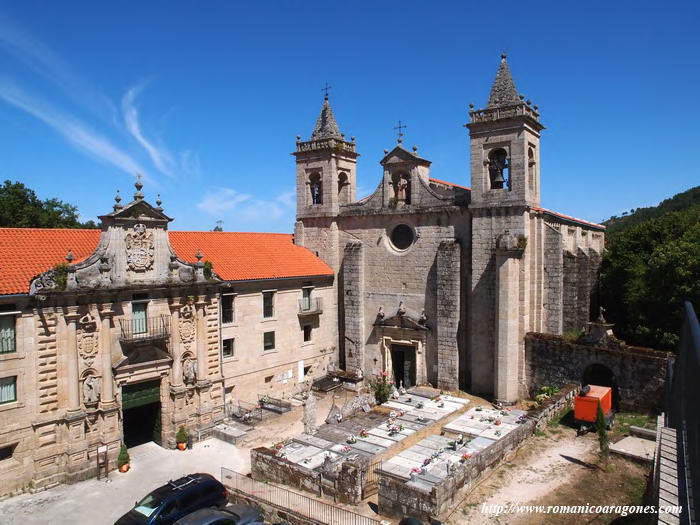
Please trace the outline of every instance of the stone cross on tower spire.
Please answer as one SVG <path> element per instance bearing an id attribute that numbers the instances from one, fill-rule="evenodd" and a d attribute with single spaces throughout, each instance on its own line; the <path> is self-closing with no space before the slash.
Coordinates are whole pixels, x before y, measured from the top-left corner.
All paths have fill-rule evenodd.
<path id="1" fill-rule="evenodd" d="M 506 54 L 501 54 L 501 62 L 497 74 L 491 89 L 487 108 L 492 108 L 516 105 L 521 102 L 509 69 L 506 59 Z"/>
<path id="2" fill-rule="evenodd" d="M 334 138 L 342 140 L 342 135 L 333 114 L 328 98 L 327 91 L 323 105 L 311 136 L 311 141 L 328 138 Z"/>

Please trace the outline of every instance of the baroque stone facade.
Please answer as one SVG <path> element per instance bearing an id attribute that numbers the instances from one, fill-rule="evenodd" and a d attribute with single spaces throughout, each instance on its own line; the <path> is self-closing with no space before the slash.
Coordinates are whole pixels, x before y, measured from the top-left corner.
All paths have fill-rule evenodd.
<path id="1" fill-rule="evenodd" d="M 471 157 L 471 189 L 430 177 L 431 162 L 399 143 L 381 159 L 382 177 L 373 194 L 356 201 L 356 142 L 345 140 L 326 99 L 310 141 L 297 140 L 297 218 L 294 241 L 319 255 L 337 274 L 340 363 L 347 371 L 361 370 L 366 376 L 387 370 L 399 384 L 429 383 L 444 389 L 460 388 L 511 403 L 528 392 L 524 372 L 524 334 L 531 331 L 557 333 L 584 329 L 589 318 L 590 299 L 604 247 L 604 227 L 547 210 L 540 206 L 540 122 L 538 108 L 518 95 L 504 55 L 485 109 L 470 109 L 468 123 Z"/>
<path id="2" fill-rule="evenodd" d="M 123 207 L 117 199 L 113 212 L 101 217 L 101 230 L 0 230 L 5 242 L 14 235 L 25 240 L 12 256 L 42 272 L 14 290 L 8 288 L 12 270 L 2 262 L 4 282 L 0 303 L 3 328 L 0 350 L 0 381 L 2 385 L 0 443 L 0 495 L 96 476 L 98 450 L 106 450 L 110 469 L 115 468 L 121 441 L 130 445 L 152 439 L 164 447 L 175 447 L 175 434 L 182 425 L 196 441 L 225 417 L 225 408 L 240 401 L 257 402 L 260 395 L 286 397 L 307 388 L 310 381 L 326 374 L 329 364 L 337 362 L 337 320 L 332 271 L 307 250 L 294 246 L 290 235 L 236 234 L 225 232 L 167 232 L 170 218 L 144 200 L 139 181 L 133 201 Z M 66 253 L 66 264 L 46 268 L 36 251 Z M 228 264 L 231 258 L 243 266 L 262 268 L 247 276 Z M 246 253 L 226 248 L 230 236 L 238 236 L 232 245 L 248 244 Z M 263 244 L 275 260 L 255 260 Z M 303 268 L 292 267 L 287 261 L 299 261 Z M 25 270 L 15 268 L 19 281 Z M 72 253 L 80 247 L 80 257 Z"/>

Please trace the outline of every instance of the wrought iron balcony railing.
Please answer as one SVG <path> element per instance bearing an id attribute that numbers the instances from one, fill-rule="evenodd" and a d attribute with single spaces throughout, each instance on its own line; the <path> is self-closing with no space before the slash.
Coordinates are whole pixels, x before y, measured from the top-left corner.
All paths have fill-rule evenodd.
<path id="1" fill-rule="evenodd" d="M 170 335 L 170 317 L 166 315 L 145 318 L 141 317 L 131 318 L 124 318 L 119 320 L 121 329 L 120 336 L 120 340 L 125 343 L 151 341 L 163 339 L 167 339 Z"/>
<path id="2" fill-rule="evenodd" d="M 311 315 L 318 314 L 322 313 L 323 309 L 322 304 L 322 299 L 319 297 L 315 298 L 303 298 L 299 300 L 299 315 Z"/>

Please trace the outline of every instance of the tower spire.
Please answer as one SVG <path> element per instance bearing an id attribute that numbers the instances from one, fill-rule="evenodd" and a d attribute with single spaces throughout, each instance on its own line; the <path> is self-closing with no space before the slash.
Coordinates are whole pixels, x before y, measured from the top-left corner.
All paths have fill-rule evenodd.
<path id="1" fill-rule="evenodd" d="M 495 79 L 491 89 L 487 108 L 492 108 L 515 105 L 520 103 L 520 99 L 517 91 L 509 68 L 507 62 L 507 57 L 504 52 L 501 56 L 501 62 Z"/>
<path id="2" fill-rule="evenodd" d="M 322 107 L 311 136 L 311 140 L 316 140 L 328 138 L 334 138 L 342 140 L 343 138 L 338 125 L 335 119 L 328 99 L 327 90 Z"/>

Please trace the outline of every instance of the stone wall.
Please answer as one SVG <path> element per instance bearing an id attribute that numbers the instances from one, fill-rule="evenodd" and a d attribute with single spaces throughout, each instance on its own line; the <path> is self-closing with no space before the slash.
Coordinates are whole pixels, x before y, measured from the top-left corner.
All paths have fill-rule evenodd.
<path id="1" fill-rule="evenodd" d="M 543 406 L 530 412 L 526 421 L 517 428 L 465 462 L 458 465 L 456 471 L 446 477 L 443 482 L 434 486 L 430 492 L 407 485 L 405 480 L 384 472 L 379 475 L 379 494 L 378 499 L 379 513 L 385 516 L 397 518 L 408 516 L 416 517 L 429 523 L 433 520 L 438 519 L 460 502 L 464 495 L 460 490 L 473 488 L 485 473 L 497 467 L 509 453 L 518 447 L 538 429 L 542 428 L 549 421 L 571 406 L 572 401 L 578 389 L 578 385 L 572 385 L 562 388 L 560 392 L 545 402 Z"/>
<path id="2" fill-rule="evenodd" d="M 439 246 L 437 256 L 437 320 L 438 388 L 456 392 L 459 388 L 459 361 L 458 330 L 461 310 L 460 305 L 460 244 L 455 241 L 442 241 Z"/>
<path id="3" fill-rule="evenodd" d="M 254 480 L 278 483 L 313 493 L 320 496 L 324 495 L 333 498 L 336 502 L 351 504 L 360 504 L 362 491 L 362 466 L 345 460 L 336 472 L 313 471 L 275 455 L 274 451 L 264 446 L 251 450 L 251 476 Z"/>
<path id="4" fill-rule="evenodd" d="M 364 321 L 364 253 L 362 243 L 353 241 L 345 246 L 342 268 L 344 334 L 342 336 L 344 341 L 346 370 L 353 371 L 357 369 L 365 370 L 365 344 Z"/>
<path id="5" fill-rule="evenodd" d="M 571 343 L 558 336 L 545 334 L 529 333 L 525 339 L 526 356 L 525 379 L 531 394 L 544 385 L 560 386 L 572 382 L 580 383 L 587 367 L 594 364 L 600 364 L 611 370 L 614 375 L 619 397 L 620 408 L 634 411 L 655 410 L 662 406 L 664 389 L 669 353 L 642 348 L 625 346 L 618 348 L 610 348 Z"/>

